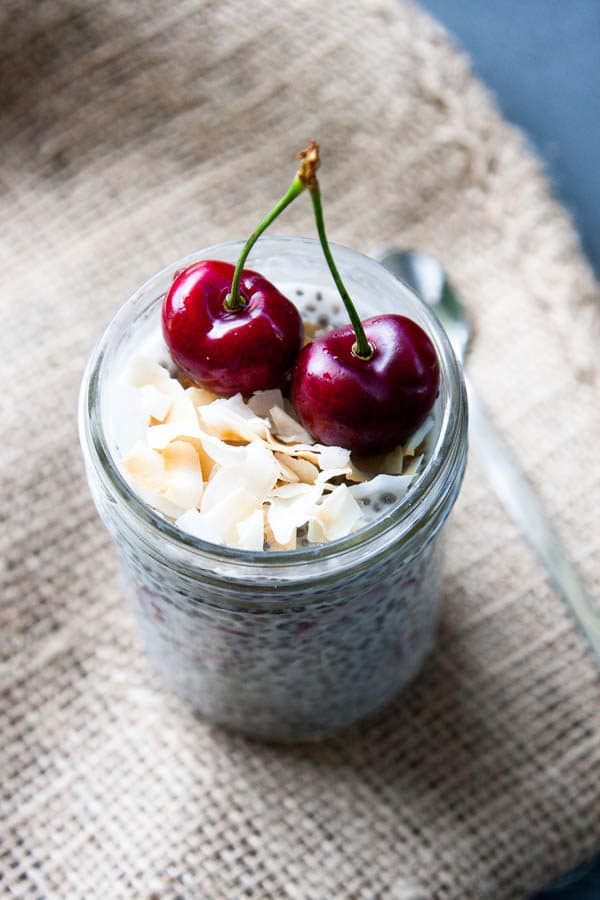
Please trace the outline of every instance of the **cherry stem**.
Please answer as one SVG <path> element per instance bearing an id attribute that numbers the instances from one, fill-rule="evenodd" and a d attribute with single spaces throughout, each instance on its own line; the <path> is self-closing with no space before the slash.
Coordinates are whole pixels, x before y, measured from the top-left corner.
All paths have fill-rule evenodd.
<path id="1" fill-rule="evenodd" d="M 252 248 L 261 235 L 278 216 L 308 187 L 315 182 L 315 172 L 319 164 L 319 152 L 318 145 L 315 141 L 311 141 L 305 150 L 300 151 L 297 155 L 301 162 L 298 172 L 287 191 L 271 211 L 261 222 L 245 244 L 236 265 L 230 293 L 225 297 L 224 306 L 229 311 L 234 312 L 244 308 L 246 302 L 240 291 L 240 287 L 244 264 Z"/>
<path id="2" fill-rule="evenodd" d="M 372 358 L 374 351 L 374 347 L 368 340 L 365 334 L 362 323 L 351 298 L 344 285 L 333 258 L 325 230 L 320 191 L 316 176 L 309 186 L 316 224 L 321 245 L 332 276 L 350 319 L 355 333 L 356 340 L 352 348 L 353 355 L 366 361 Z"/>

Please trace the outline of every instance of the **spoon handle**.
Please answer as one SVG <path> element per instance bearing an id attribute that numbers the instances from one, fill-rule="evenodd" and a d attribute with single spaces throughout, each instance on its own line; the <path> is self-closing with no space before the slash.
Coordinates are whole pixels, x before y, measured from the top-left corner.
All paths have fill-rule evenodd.
<path id="1" fill-rule="evenodd" d="M 545 568 L 552 583 L 570 609 L 596 655 L 600 658 L 600 607 L 592 599 L 547 517 L 538 498 L 523 473 L 513 461 L 507 446 L 495 428 L 474 388 L 469 379 L 465 375 L 469 402 L 469 434 L 470 442 L 493 489 L 513 521 L 525 537 L 541 563 Z"/>

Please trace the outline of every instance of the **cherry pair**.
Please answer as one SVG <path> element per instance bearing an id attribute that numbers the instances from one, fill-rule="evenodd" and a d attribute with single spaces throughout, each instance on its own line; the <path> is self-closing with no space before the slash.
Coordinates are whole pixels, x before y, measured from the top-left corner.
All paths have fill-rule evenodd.
<path id="1" fill-rule="evenodd" d="M 427 334 L 413 321 L 401 315 L 382 315 L 361 321 L 337 271 L 326 237 L 316 170 L 319 164 L 318 146 L 314 141 L 299 156 L 302 164 L 288 191 L 247 241 L 235 267 L 222 261 L 202 260 L 177 274 L 164 301 L 162 313 L 163 332 L 173 360 L 191 379 L 221 395 L 240 393 L 247 396 L 256 391 L 286 386 L 291 373 L 291 398 L 301 423 L 323 444 L 341 446 L 361 454 L 381 453 L 398 446 L 416 430 L 432 407 L 438 390 L 439 368 L 435 350 Z M 352 324 L 332 331 L 301 348 L 304 328 L 297 308 L 260 274 L 242 268 L 253 245 L 275 218 L 307 187 L 310 193 L 323 252 Z"/>

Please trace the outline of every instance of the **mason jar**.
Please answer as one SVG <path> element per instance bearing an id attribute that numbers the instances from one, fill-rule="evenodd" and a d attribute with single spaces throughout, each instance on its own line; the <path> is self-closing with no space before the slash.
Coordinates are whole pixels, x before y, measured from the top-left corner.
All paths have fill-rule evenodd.
<path id="1" fill-rule="evenodd" d="M 359 530 L 337 541 L 285 551 L 244 551 L 213 544 L 187 534 L 142 501 L 126 482 L 118 463 L 119 452 L 110 429 L 112 394 L 106 389 L 120 361 L 133 352 L 141 330 L 160 326 L 161 304 L 175 273 L 200 258 L 236 262 L 243 242 L 233 242 L 206 248 L 172 264 L 147 282 L 121 307 L 92 352 L 82 383 L 79 414 L 80 437 L 90 489 L 101 518 L 116 544 L 125 593 L 135 612 L 148 655 L 169 687 L 205 718 L 257 738 L 290 741 L 323 737 L 381 709 L 410 681 L 433 646 L 441 581 L 443 527 L 457 497 L 465 466 L 467 442 L 466 402 L 462 374 L 443 330 L 427 307 L 404 285 L 373 260 L 348 248 L 333 247 L 337 265 L 362 318 L 377 313 L 401 313 L 413 319 L 430 335 L 440 363 L 440 383 L 430 447 L 424 467 L 405 496 Z M 302 307 L 307 289 L 331 288 L 332 280 L 317 240 L 267 237 L 257 243 L 246 265 L 264 275 Z M 290 296 L 290 285 L 304 285 Z"/>

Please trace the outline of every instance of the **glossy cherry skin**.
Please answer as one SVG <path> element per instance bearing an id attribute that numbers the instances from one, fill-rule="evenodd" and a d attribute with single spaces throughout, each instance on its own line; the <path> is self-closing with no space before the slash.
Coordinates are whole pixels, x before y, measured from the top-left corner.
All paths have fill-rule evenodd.
<path id="1" fill-rule="evenodd" d="M 363 322 L 364 331 L 375 352 L 369 360 L 359 359 L 352 351 L 355 340 L 354 329 L 349 325 L 332 331 L 304 347 L 299 356 L 292 376 L 291 397 L 298 415 L 303 425 L 323 444 L 341 446 L 363 455 L 385 452 L 404 442 L 425 419 L 435 400 L 439 384 L 439 366 L 435 350 L 429 337 L 415 322 L 403 316 L 393 314 L 373 317 Z"/>
<path id="2" fill-rule="evenodd" d="M 304 339 L 302 320 L 295 306 L 266 279 L 256 272 L 244 269 L 241 281 L 241 294 L 245 301 L 244 308 L 231 312 L 223 305 L 232 285 L 234 266 L 224 261 L 203 260 L 188 267 L 176 275 L 163 303 L 162 314 L 163 333 L 173 360 L 180 369 L 194 381 L 221 395 L 250 394 L 256 391 L 284 386 Z"/>

